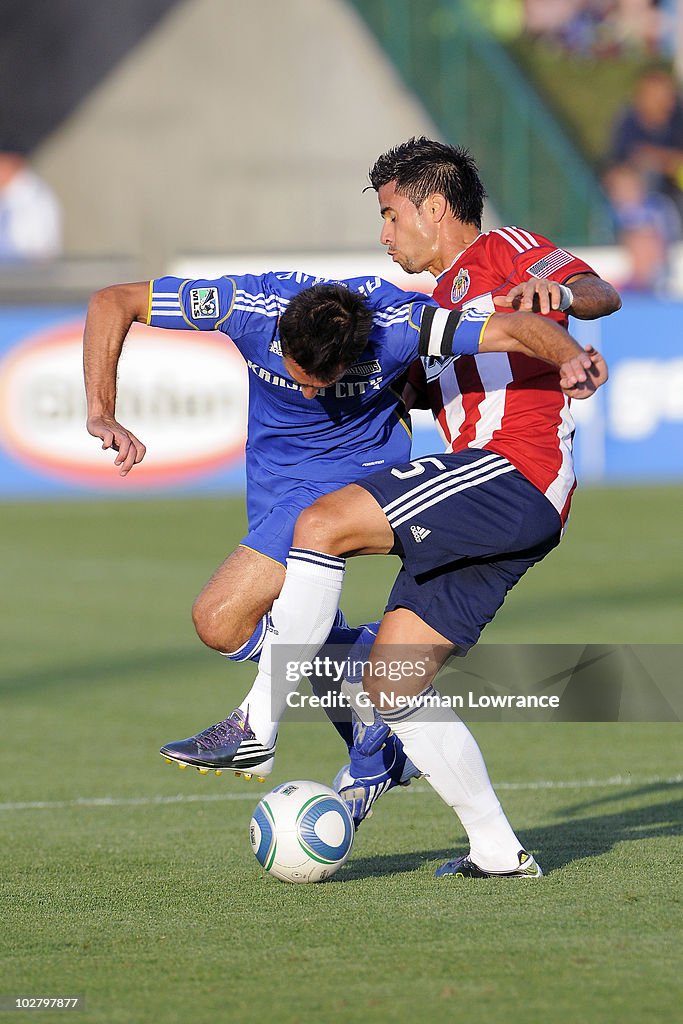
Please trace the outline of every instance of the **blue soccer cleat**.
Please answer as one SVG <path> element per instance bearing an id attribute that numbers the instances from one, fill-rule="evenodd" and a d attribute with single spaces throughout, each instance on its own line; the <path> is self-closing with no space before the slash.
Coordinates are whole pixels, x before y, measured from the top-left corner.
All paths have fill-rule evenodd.
<path id="1" fill-rule="evenodd" d="M 223 770 L 230 770 L 249 779 L 254 773 L 261 782 L 273 769 L 276 738 L 271 747 L 265 747 L 259 743 L 249 725 L 248 718 L 238 707 L 226 719 L 209 727 L 198 734 L 183 740 L 170 742 L 161 748 L 160 753 L 168 763 L 176 762 L 180 768 L 195 767 L 202 775 L 214 770 L 218 776 Z"/>
<path id="2" fill-rule="evenodd" d="M 374 721 L 371 725 L 367 725 L 354 715 L 353 736 L 353 747 L 350 752 L 351 762 L 351 767 L 361 769 L 363 765 L 363 759 L 371 757 L 378 753 L 387 742 L 391 734 L 390 728 L 374 710 Z M 353 774 L 363 775 L 362 770 Z"/>
<path id="3" fill-rule="evenodd" d="M 436 870 L 435 877 L 445 877 L 450 876 L 458 878 L 539 878 L 543 876 L 542 869 L 533 856 L 524 850 L 520 850 L 518 855 L 519 861 L 519 867 L 509 872 L 494 872 L 481 869 L 466 856 L 449 861 Z"/>
<path id="4" fill-rule="evenodd" d="M 356 830 L 363 820 L 371 815 L 373 806 L 379 797 L 397 786 L 407 786 L 412 779 L 420 777 L 421 773 L 408 758 L 399 739 L 393 735 L 375 711 L 375 722 L 368 727 L 354 716 L 354 744 L 350 751 L 350 762 L 342 767 L 331 785 L 350 809 Z"/>

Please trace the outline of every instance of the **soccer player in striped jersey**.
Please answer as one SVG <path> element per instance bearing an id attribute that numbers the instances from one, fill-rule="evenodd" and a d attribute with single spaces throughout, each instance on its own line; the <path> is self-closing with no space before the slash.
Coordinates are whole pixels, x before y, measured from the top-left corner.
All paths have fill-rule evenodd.
<path id="1" fill-rule="evenodd" d="M 522 574 L 558 544 L 575 484 L 571 456 L 573 424 L 558 375 L 526 354 L 480 353 L 454 360 L 430 353 L 408 389 L 411 402 L 423 391 L 425 374 L 432 408 L 448 445 L 446 453 L 393 468 L 318 501 L 300 517 L 275 620 L 280 643 L 306 642 L 313 648 L 323 640 L 327 620 L 336 608 L 346 554 L 398 552 L 404 561 L 378 634 L 376 650 L 387 644 L 465 654 Z M 565 326 L 568 312 L 586 320 L 610 314 L 620 307 L 619 295 L 584 263 L 540 236 L 516 228 L 481 234 L 484 189 L 468 152 L 424 139 L 414 139 L 379 158 L 371 172 L 384 223 L 381 238 L 393 259 L 409 272 L 430 271 L 439 279 L 434 297 L 446 308 L 533 309 Z M 436 874 L 472 877 L 540 877 L 542 871 L 514 833 L 493 790 L 478 745 L 463 722 L 444 708 L 436 721 L 429 705 L 437 662 L 430 678 L 406 679 L 391 688 L 377 684 L 382 673 L 366 675 L 366 686 L 385 723 L 359 731 L 356 747 L 370 752 L 392 728 L 412 761 L 459 817 L 470 839 L 470 853 L 446 863 Z M 336 782 L 359 824 L 389 785 L 360 775 L 353 757 Z M 418 698 L 409 709 L 390 708 L 396 695 Z M 287 688 L 281 680 L 272 679 L 273 687 Z"/>
<path id="2" fill-rule="evenodd" d="M 567 328 L 569 314 L 581 319 L 595 319 L 612 313 L 620 307 L 619 295 L 587 263 L 540 235 L 523 228 L 505 226 L 482 234 L 481 225 L 485 190 L 469 151 L 422 137 L 397 146 L 379 157 L 370 171 L 370 187 L 377 191 L 383 223 L 381 241 L 391 258 L 410 274 L 429 270 L 438 280 L 432 297 L 445 309 L 533 310 Z M 448 453 L 474 449 L 502 455 L 547 497 L 565 525 L 575 484 L 572 456 L 573 424 L 567 395 L 561 391 L 556 373 L 546 364 L 520 353 L 489 354 L 450 359 L 423 359 L 412 366 L 404 396 L 409 407 L 431 408 Z M 365 785 L 368 808 L 377 786 L 363 767 L 363 752 L 380 743 L 386 733 L 379 727 L 361 730 L 362 742 L 354 745 L 350 762 L 339 778 L 353 776 L 359 789 Z"/>

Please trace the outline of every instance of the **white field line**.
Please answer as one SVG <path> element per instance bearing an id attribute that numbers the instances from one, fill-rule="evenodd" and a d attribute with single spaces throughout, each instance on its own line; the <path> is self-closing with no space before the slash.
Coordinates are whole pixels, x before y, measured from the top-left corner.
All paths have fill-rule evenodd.
<path id="1" fill-rule="evenodd" d="M 260 794 L 268 792 L 264 786 L 249 792 L 231 792 L 219 794 L 196 794 L 126 798 L 107 797 L 91 798 L 78 798 L 70 800 L 0 803 L 0 812 L 7 812 L 27 810 L 44 810 L 78 808 L 158 806 L 164 805 L 232 801 L 258 801 Z M 606 779 L 562 780 L 542 780 L 527 782 L 499 782 L 494 785 L 497 790 L 531 791 L 550 789 L 573 790 L 616 787 L 638 787 L 657 784 L 673 785 L 683 783 L 683 775 L 642 777 L 617 775 Z M 427 784 L 412 784 L 407 791 L 417 793 L 432 792 Z"/>

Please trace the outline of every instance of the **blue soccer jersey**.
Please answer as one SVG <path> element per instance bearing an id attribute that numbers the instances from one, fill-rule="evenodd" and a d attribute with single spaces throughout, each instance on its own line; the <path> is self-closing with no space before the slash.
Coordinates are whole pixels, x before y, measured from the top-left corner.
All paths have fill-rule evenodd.
<path id="1" fill-rule="evenodd" d="M 355 278 L 340 282 L 330 282 L 295 271 L 228 277 L 213 280 L 185 280 L 166 276 L 151 282 L 148 323 L 155 327 L 219 331 L 230 337 L 245 359 L 250 373 L 247 452 L 247 478 L 343 484 L 409 458 L 410 428 L 396 383 L 399 376 L 417 355 L 476 354 L 482 331 L 489 314 L 440 310 L 427 296 L 404 291 L 378 278 Z M 364 295 L 374 315 L 368 345 L 357 362 L 313 400 L 304 399 L 300 388 L 284 370 L 278 330 L 279 319 L 294 294 L 318 283 L 339 283 Z"/>

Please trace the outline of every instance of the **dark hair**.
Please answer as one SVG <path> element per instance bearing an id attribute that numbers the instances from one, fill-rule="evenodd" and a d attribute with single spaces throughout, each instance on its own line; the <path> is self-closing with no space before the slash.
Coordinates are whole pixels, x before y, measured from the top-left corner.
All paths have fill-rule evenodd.
<path id="1" fill-rule="evenodd" d="M 381 186 L 396 182 L 396 191 L 410 199 L 417 208 L 434 192 L 444 195 L 452 212 L 457 219 L 465 223 L 471 223 L 480 229 L 483 209 L 483 201 L 487 194 L 481 181 L 477 167 L 469 151 L 463 147 L 447 145 L 422 136 L 393 147 L 378 158 L 369 173 L 370 184 L 377 192 Z"/>
<path id="2" fill-rule="evenodd" d="M 373 315 L 363 296 L 340 284 L 319 284 L 303 290 L 291 299 L 279 322 L 280 338 L 283 354 L 294 360 L 306 373 L 323 381 L 331 381 L 358 359 L 366 346 L 373 322 Z"/>

